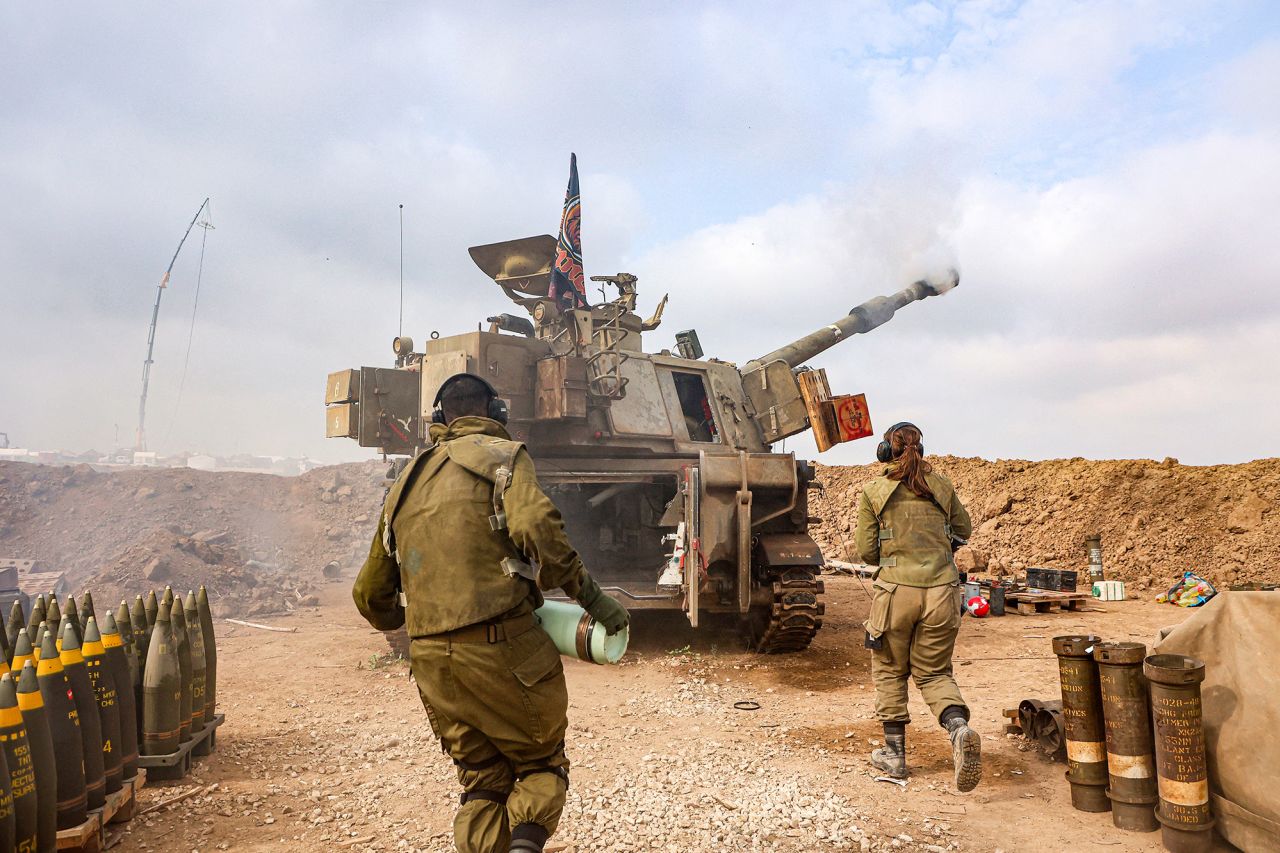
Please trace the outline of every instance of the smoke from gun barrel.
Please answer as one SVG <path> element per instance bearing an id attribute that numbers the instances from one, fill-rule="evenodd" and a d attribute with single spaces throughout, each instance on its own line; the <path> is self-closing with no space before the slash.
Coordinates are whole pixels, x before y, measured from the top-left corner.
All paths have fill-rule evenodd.
<path id="1" fill-rule="evenodd" d="M 828 325 L 748 363 L 743 370 L 750 370 L 777 360 L 785 361 L 793 369 L 852 335 L 867 333 L 892 319 L 897 310 L 912 302 L 943 294 L 959 285 L 959 272 L 952 268 L 938 281 L 922 279 L 889 296 L 877 296 L 853 308 L 847 315 Z"/>

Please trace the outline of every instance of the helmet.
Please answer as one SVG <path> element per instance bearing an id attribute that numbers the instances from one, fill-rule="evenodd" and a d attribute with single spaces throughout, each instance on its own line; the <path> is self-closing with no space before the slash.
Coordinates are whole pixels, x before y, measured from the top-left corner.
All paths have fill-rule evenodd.
<path id="1" fill-rule="evenodd" d="M 990 611 L 990 606 L 987 600 L 980 596 L 973 596 L 966 601 L 966 608 L 971 615 L 975 617 L 986 617 Z"/>

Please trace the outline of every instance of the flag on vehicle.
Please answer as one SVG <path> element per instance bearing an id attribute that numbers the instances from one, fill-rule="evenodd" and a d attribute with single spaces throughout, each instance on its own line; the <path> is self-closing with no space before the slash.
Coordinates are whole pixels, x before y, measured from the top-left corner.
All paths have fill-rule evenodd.
<path id="1" fill-rule="evenodd" d="M 582 256 L 580 225 L 581 207 L 576 155 L 571 153 L 570 173 L 562 215 L 555 260 L 551 274 L 548 297 L 559 301 L 567 295 L 571 296 L 574 307 L 587 306 Z"/>

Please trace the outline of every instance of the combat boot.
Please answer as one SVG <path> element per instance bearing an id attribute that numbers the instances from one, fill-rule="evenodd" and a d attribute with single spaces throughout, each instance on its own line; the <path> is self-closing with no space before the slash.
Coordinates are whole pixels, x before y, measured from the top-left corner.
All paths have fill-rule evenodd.
<path id="1" fill-rule="evenodd" d="M 981 779 L 981 742 L 979 734 L 968 726 L 968 722 L 962 714 L 955 714 L 944 718 L 943 725 L 948 731 L 952 746 L 955 787 L 961 792 L 973 791 Z"/>
<path id="2" fill-rule="evenodd" d="M 549 836 L 545 828 L 537 824 L 531 823 L 521 823 L 512 829 L 512 838 L 508 853 L 541 853 Z"/>
<path id="3" fill-rule="evenodd" d="M 873 766 L 885 775 L 895 779 L 905 779 L 910 775 L 906 765 L 905 746 L 905 731 L 896 731 L 892 732 L 885 730 L 885 745 L 873 751 L 870 759 Z"/>

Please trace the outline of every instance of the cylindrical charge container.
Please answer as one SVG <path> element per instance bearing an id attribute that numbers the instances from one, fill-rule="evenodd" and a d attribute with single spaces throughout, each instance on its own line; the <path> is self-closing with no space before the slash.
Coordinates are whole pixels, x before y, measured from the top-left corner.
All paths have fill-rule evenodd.
<path id="1" fill-rule="evenodd" d="M 1067 635 L 1053 638 L 1053 652 L 1058 656 L 1068 765 L 1066 777 L 1070 784 L 1072 804 L 1076 809 L 1088 812 L 1104 812 L 1110 809 L 1110 802 L 1105 794 L 1108 781 L 1104 724 L 1098 670 L 1093 657 L 1094 647 L 1103 641 L 1092 635 Z"/>
<path id="2" fill-rule="evenodd" d="M 605 629 L 579 605 L 562 602 L 547 601 L 535 613 L 543 628 L 550 636 L 561 654 L 581 660 L 601 664 L 618 662 L 625 653 L 629 640 L 629 626 L 616 634 L 608 635 Z"/>
<path id="3" fill-rule="evenodd" d="M 1105 725 L 1106 748 L 1110 785 L 1107 792 L 1112 804 L 1113 823 L 1118 828 L 1131 831 L 1150 832 L 1160 828 L 1155 816 L 1156 788 L 1150 705 L 1146 679 L 1142 672 L 1142 663 L 1146 655 L 1146 645 L 1130 642 L 1098 643 L 1093 652 L 1098 666 Z"/>
<path id="4" fill-rule="evenodd" d="M 1204 678 L 1206 664 L 1198 659 L 1174 654 L 1156 654 L 1145 658 L 1143 669 L 1149 683 L 1155 736 L 1155 751 L 1159 801 L 1157 817 L 1162 825 L 1162 844 L 1173 853 L 1198 853 L 1211 850 L 1214 823 L 1210 809 L 1200 685 Z"/>

